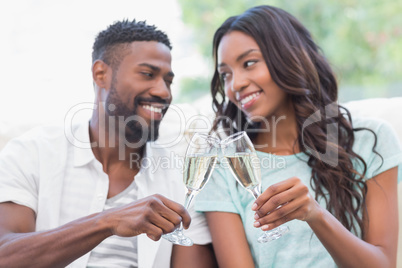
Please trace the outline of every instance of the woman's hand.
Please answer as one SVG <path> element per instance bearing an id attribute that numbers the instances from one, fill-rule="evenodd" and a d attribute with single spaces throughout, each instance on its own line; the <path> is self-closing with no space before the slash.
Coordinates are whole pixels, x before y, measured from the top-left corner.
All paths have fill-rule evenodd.
<path id="1" fill-rule="evenodd" d="M 255 212 L 255 218 L 254 227 L 261 227 L 263 231 L 271 230 L 289 221 L 296 219 L 311 223 L 322 211 L 322 209 L 310 193 L 308 188 L 298 177 L 293 177 L 283 181 L 272 185 L 265 190 L 256 200 L 252 207 Z"/>

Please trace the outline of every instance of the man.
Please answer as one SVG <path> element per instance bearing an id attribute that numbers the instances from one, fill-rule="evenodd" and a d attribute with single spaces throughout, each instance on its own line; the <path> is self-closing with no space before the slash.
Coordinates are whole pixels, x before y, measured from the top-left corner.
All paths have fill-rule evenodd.
<path id="1" fill-rule="evenodd" d="M 162 234 L 172 232 L 182 221 L 185 228 L 189 228 L 191 217 L 181 204 L 184 195 L 180 172 L 172 167 L 164 169 L 146 166 L 143 160 L 156 159 L 167 155 L 164 150 L 154 148 L 147 142 L 157 139 L 159 124 L 172 99 L 170 88 L 174 75 L 171 69 L 170 42 L 165 34 L 144 22 L 122 21 L 112 25 L 98 35 L 94 43 L 92 72 L 95 90 L 95 107 L 89 123 L 71 126 L 68 130 L 50 127 L 36 129 L 10 142 L 2 151 L 0 157 L 0 267 L 170 267 L 171 243 L 161 238 Z M 209 247 L 196 245 L 192 247 L 178 247 L 174 249 L 173 266 L 209 267 L 213 261 Z M 197 244 L 210 244 L 210 237 L 202 217 L 195 213 L 188 234 Z"/>

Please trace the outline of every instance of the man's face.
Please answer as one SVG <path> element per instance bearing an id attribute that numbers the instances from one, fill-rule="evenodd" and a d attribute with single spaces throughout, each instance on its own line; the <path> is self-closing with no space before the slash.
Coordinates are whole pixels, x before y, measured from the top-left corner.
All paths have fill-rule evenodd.
<path id="1" fill-rule="evenodd" d="M 132 142 L 156 140 L 158 136 L 158 130 L 160 122 L 168 107 L 172 99 L 170 87 L 174 76 L 171 67 L 171 56 L 169 48 L 164 44 L 153 41 L 143 41 L 139 42 L 134 42 L 130 44 L 128 53 L 123 59 L 120 64 L 113 72 L 112 80 L 109 93 L 106 99 L 106 107 L 107 115 L 116 117 L 116 127 L 121 131 L 123 124 L 125 134 L 127 141 Z"/>

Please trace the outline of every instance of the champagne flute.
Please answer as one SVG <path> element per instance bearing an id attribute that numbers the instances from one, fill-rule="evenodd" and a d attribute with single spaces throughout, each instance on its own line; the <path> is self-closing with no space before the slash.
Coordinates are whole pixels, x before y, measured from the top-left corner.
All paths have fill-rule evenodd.
<path id="1" fill-rule="evenodd" d="M 195 195 L 201 191 L 209 179 L 216 165 L 218 152 L 219 140 L 209 135 L 199 133 L 195 133 L 192 137 L 186 151 L 183 179 L 188 191 L 185 198 L 184 208 L 188 209 Z M 175 244 L 186 246 L 191 246 L 194 242 L 183 234 L 182 222 L 179 228 L 170 233 L 162 235 L 162 237 Z"/>
<path id="2" fill-rule="evenodd" d="M 253 195 L 255 199 L 261 194 L 261 176 L 260 163 L 252 143 L 245 131 L 243 131 L 230 136 L 221 142 L 221 147 L 228 164 L 231 172 L 238 182 L 241 185 Z M 278 239 L 284 234 L 288 232 L 289 228 L 284 225 L 282 225 L 272 230 L 266 231 L 258 238 L 258 242 L 263 243 Z"/>

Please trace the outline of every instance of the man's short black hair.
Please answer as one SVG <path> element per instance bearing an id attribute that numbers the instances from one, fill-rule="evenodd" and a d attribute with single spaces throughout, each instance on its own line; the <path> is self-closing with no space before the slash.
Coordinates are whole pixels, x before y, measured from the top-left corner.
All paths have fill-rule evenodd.
<path id="1" fill-rule="evenodd" d="M 156 41 L 164 44 L 171 49 L 172 49 L 169 39 L 165 33 L 159 30 L 153 25 L 147 25 L 145 21 L 136 21 L 135 19 L 132 21 L 125 20 L 116 22 L 108 27 L 106 30 L 100 32 L 96 38 L 93 45 L 92 62 L 93 63 L 97 60 L 101 60 L 112 67 L 114 69 L 116 69 L 126 54 L 129 44 L 135 41 Z"/>

